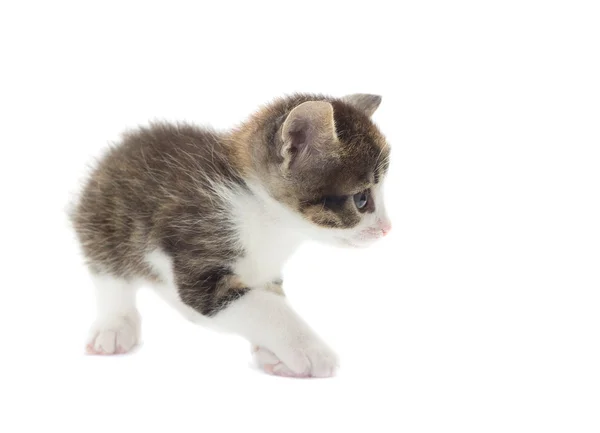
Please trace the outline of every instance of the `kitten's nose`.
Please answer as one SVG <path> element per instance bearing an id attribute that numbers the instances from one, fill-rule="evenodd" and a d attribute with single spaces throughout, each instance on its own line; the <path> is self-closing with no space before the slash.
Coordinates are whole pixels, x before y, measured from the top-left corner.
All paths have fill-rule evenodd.
<path id="1" fill-rule="evenodd" d="M 383 236 L 385 236 L 390 232 L 392 227 L 391 222 L 390 220 L 386 219 L 384 220 L 380 220 L 379 225 L 381 230 L 383 234 Z"/>

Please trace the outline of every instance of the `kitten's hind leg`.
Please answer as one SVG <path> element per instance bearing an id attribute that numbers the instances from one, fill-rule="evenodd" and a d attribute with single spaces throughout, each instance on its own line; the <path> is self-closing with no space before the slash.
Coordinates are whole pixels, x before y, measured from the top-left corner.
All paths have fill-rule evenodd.
<path id="1" fill-rule="evenodd" d="M 106 355 L 119 354 L 128 352 L 139 342 L 140 334 L 140 317 L 136 307 L 136 296 L 137 286 L 133 283 L 122 278 L 105 274 L 99 275 L 92 275 L 95 288 L 97 307 L 97 318 L 91 328 L 86 347 L 87 354 Z"/>

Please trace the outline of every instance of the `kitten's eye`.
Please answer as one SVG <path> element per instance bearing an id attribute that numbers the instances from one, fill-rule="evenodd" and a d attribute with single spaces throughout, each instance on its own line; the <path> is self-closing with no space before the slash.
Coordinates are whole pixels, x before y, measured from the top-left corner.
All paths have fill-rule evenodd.
<path id="1" fill-rule="evenodd" d="M 365 191 L 355 194 L 353 197 L 355 203 L 357 208 L 360 210 L 364 209 L 367 205 L 369 201 L 369 192 L 370 191 L 366 190 Z"/>

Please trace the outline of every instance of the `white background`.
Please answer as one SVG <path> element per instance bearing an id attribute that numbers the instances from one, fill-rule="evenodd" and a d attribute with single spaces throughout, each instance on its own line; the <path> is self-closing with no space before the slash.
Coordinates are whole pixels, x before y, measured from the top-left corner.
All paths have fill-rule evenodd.
<path id="1" fill-rule="evenodd" d="M 491 432 L 598 432 L 600 428 L 600 61 L 600 15 L 591 1 L 369 2 L 223 2 L 3 2 L 0 8 L 0 157 L 2 281 L 0 291 L 0 432 L 240 431 Z M 386 198 L 394 224 L 393 234 L 369 250 L 338 250 L 309 244 L 292 259 L 284 275 L 290 301 L 341 355 L 340 376 L 330 380 L 291 380 L 266 376 L 251 367 L 248 345 L 236 337 L 219 335 L 187 323 L 149 292 L 140 293 L 144 344 L 134 355 L 109 358 L 83 356 L 84 339 L 94 311 L 91 286 L 63 211 L 88 162 L 124 129 L 155 119 L 188 120 L 224 128 L 234 125 L 270 98 L 295 91 L 322 92 L 338 96 L 359 91 L 383 94 L 383 102 L 375 118 L 394 148 Z"/>

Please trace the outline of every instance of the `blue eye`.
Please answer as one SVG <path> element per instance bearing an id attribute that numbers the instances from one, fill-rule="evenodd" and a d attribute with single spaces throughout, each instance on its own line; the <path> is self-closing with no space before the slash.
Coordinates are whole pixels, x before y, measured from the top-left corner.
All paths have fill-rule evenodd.
<path id="1" fill-rule="evenodd" d="M 369 201 L 369 192 L 370 191 L 366 190 L 365 191 L 355 194 L 353 197 L 356 207 L 360 210 L 364 209 L 367 205 Z"/>

